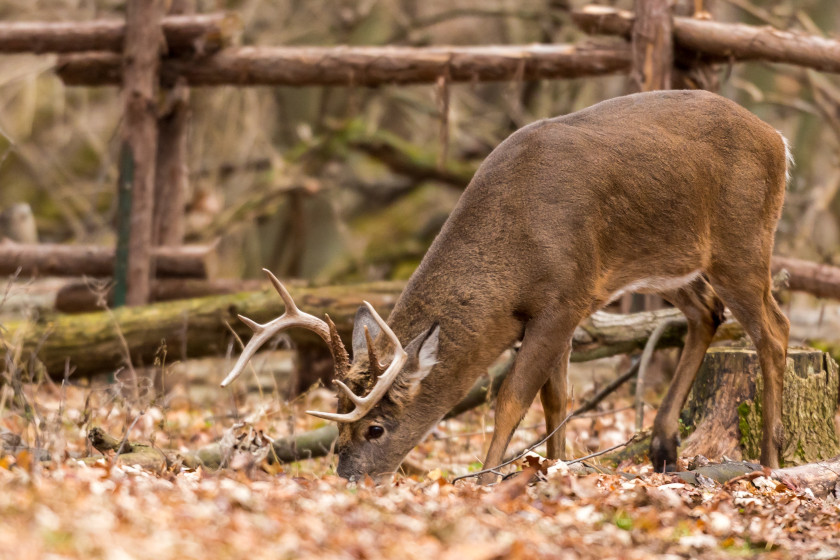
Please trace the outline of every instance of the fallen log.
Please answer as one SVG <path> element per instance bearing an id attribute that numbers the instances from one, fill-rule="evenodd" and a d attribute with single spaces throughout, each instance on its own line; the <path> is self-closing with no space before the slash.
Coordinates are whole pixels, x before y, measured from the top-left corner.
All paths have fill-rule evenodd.
<path id="1" fill-rule="evenodd" d="M 90 51 L 103 51 L 122 52 L 125 36 L 125 19 L 78 22 L 0 22 L 0 53 L 64 53 Z M 186 53 L 207 53 L 214 52 L 230 44 L 234 35 L 242 29 L 242 23 L 238 16 L 232 13 L 169 16 L 161 20 L 168 53 L 172 55 Z"/>
<path id="2" fill-rule="evenodd" d="M 786 269 L 789 275 L 788 282 L 788 288 L 795 291 L 801 291 L 809 293 L 817 297 L 840 299 L 840 268 L 834 266 L 786 257 L 774 256 L 771 262 L 771 267 L 773 274 Z"/>
<path id="3" fill-rule="evenodd" d="M 326 456 L 331 452 L 338 437 L 338 429 L 336 423 L 329 423 L 322 427 L 296 435 L 276 439 L 272 443 L 272 448 L 266 457 L 269 463 L 286 463 Z M 443 419 L 452 418 L 492 400 L 513 364 L 513 354 L 490 368 L 488 376 L 484 377 L 477 382 L 470 391 Z M 230 452 L 222 442 L 215 442 L 194 451 L 181 454 L 184 464 L 192 469 L 201 466 L 214 469 L 223 467 Z"/>
<path id="4" fill-rule="evenodd" d="M 670 473 L 688 484 L 696 486 L 706 486 L 710 480 L 722 485 L 740 478 L 754 480 L 760 476 L 765 476 L 779 481 L 798 493 L 810 490 L 816 498 L 834 497 L 840 499 L 840 456 L 828 460 L 791 467 L 765 470 L 761 465 L 745 461 L 726 461 L 719 463 L 707 463 L 688 470 Z M 570 464 L 570 471 L 579 475 L 585 475 L 597 473 L 619 475 L 629 479 L 639 478 L 643 475 L 626 473 L 602 466 L 589 464 Z"/>
<path id="5" fill-rule="evenodd" d="M 33 358 L 42 363 L 51 375 L 63 376 L 67 364 L 79 375 L 86 375 L 132 365 L 152 365 L 161 346 L 166 345 L 169 360 L 225 354 L 230 351 L 230 327 L 240 336 L 250 336 L 250 330 L 236 318 L 240 313 L 262 323 L 283 313 L 282 301 L 272 292 L 262 291 L 161 303 L 105 312 L 44 317 L 34 322 L 23 320 L 8 321 L 3 325 L 0 358 L 18 356 L 18 368 Z M 679 310 L 669 309 L 628 315 L 616 315 L 598 312 L 582 323 L 575 333 L 572 361 L 585 361 L 640 350 L 660 321 L 680 317 Z M 367 300 L 384 313 L 390 311 L 404 286 L 400 281 L 369 284 L 319 287 L 292 287 L 292 294 L 302 309 L 317 316 L 330 315 L 348 346 L 355 312 L 362 300 Z M 321 339 L 309 331 L 292 330 L 288 334 L 300 352 L 322 349 Z M 686 323 L 677 321 L 663 334 L 661 347 L 681 345 Z M 722 324 L 717 335 L 719 340 L 742 337 L 743 331 L 736 322 Z"/>
<path id="6" fill-rule="evenodd" d="M 22 364 L 33 356 L 45 364 L 49 373 L 63 375 L 66 360 L 75 367 L 77 375 L 86 375 L 102 371 L 111 371 L 126 364 L 126 343 L 134 365 L 151 364 L 162 341 L 166 342 L 175 359 L 225 354 L 229 343 L 228 322 L 239 335 L 247 335 L 250 331 L 235 317 L 238 312 L 262 322 L 282 314 L 282 304 L 275 294 L 263 291 L 159 303 L 129 310 L 119 309 L 108 314 L 102 312 L 77 315 L 57 315 L 38 322 L 7 321 L 2 332 L 5 347 L 0 356 L 11 347 L 22 345 Z M 575 333 L 571 361 L 580 362 L 641 350 L 651 333 L 661 321 L 679 318 L 680 314 L 675 308 L 627 315 L 597 312 L 581 324 Z M 301 308 L 316 315 L 330 314 L 345 340 L 349 340 L 353 316 L 362 299 L 367 299 L 384 312 L 390 310 L 405 285 L 400 282 L 310 288 L 292 287 L 293 296 L 300 298 Z M 676 321 L 663 332 L 661 347 L 681 346 L 686 327 L 684 321 Z M 292 339 L 302 351 L 320 348 L 319 337 L 304 332 L 291 331 Z M 744 336 L 743 330 L 737 322 L 727 321 L 718 330 L 715 340 L 733 340 Z M 1 251 L 5 245 L 0 245 L 0 263 L 4 263 Z"/>
<path id="7" fill-rule="evenodd" d="M 269 320 L 283 313 L 282 299 L 273 290 L 159 303 L 143 306 L 92 313 L 43 317 L 36 321 L 18 320 L 5 322 L 0 333 L 0 355 L 11 360 L 20 349 L 20 359 L 15 363 L 22 368 L 32 359 L 41 362 L 50 375 L 62 376 L 67 365 L 77 376 L 112 371 L 130 364 L 137 366 L 151 366 L 162 347 L 166 349 L 168 362 L 211 355 L 224 355 L 233 349 L 231 329 L 239 336 L 251 336 L 251 330 L 236 317 L 239 313 L 261 322 Z M 292 292 L 300 307 L 317 316 L 329 313 L 349 347 L 353 317 L 363 298 L 384 312 L 390 310 L 403 287 L 403 283 L 375 283 L 363 285 L 314 288 L 292 287 Z M 324 344 L 318 336 L 308 331 L 296 329 L 287 333 L 298 349 L 303 351 Z"/>
<path id="8" fill-rule="evenodd" d="M 0 275 L 39 276 L 80 276 L 103 277 L 113 276 L 115 253 L 113 248 L 98 246 L 50 244 L 20 244 L 8 241 L 0 244 Z M 189 278 L 209 278 L 215 276 L 216 266 L 216 256 L 215 245 L 194 245 L 174 247 L 158 247 L 153 249 L 153 259 L 157 276 L 162 277 Z"/>
<path id="9" fill-rule="evenodd" d="M 840 73 L 840 41 L 806 34 L 780 30 L 767 26 L 754 26 L 743 24 L 724 23 L 685 17 L 673 17 L 673 30 L 675 46 L 693 55 L 698 55 L 721 62 L 765 61 L 770 62 L 792 64 L 826 72 Z M 572 12 L 572 20 L 586 33 L 616 35 L 630 39 L 635 19 L 634 13 L 609 7 L 591 5 Z"/>
<path id="10" fill-rule="evenodd" d="M 151 303 L 238 293 L 263 289 L 269 286 L 267 282 L 260 280 L 217 279 L 207 280 L 187 278 L 161 278 L 152 281 L 150 299 Z M 87 282 L 71 282 L 60 288 L 56 295 L 54 307 L 58 313 L 86 313 L 113 307 L 113 286 L 110 285 L 101 290 Z"/>
<path id="11" fill-rule="evenodd" d="M 171 86 L 181 77 L 191 86 L 237 85 L 242 86 L 272 85 L 277 86 L 376 86 L 384 84 L 434 83 L 444 74 L 453 82 L 473 82 L 575 78 L 627 72 L 630 65 L 630 52 L 624 46 L 585 44 L 557 44 L 445 47 L 242 47 L 225 49 L 213 56 L 198 58 L 164 59 L 160 70 L 162 85 Z M 87 53 L 62 56 L 56 66 L 56 72 L 65 84 L 87 86 L 117 85 L 121 83 L 122 71 L 119 55 L 108 53 Z"/>

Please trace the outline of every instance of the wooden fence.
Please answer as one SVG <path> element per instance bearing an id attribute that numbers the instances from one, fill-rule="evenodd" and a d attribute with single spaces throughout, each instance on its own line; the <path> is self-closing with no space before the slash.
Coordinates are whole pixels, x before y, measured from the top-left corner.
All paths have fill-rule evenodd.
<path id="1" fill-rule="evenodd" d="M 572 14 L 572 21 L 587 33 L 614 36 L 572 44 L 435 47 L 262 47 L 232 46 L 242 24 L 234 14 L 164 15 L 161 0 L 128 0 L 125 21 L 112 20 L 75 23 L 0 23 L 0 53 L 60 53 L 55 72 L 68 86 L 121 86 L 124 103 L 123 147 L 120 162 L 119 240 L 115 250 L 92 249 L 98 269 L 116 275 L 116 303 L 141 304 L 149 301 L 152 277 L 167 273 L 159 246 L 179 246 L 183 239 L 184 194 L 187 178 L 186 139 L 189 117 L 189 88 L 226 85 L 247 86 L 324 86 L 373 87 L 385 84 L 420 84 L 576 78 L 629 73 L 641 91 L 675 86 L 714 87 L 702 78 L 713 65 L 757 61 L 792 64 L 825 72 L 840 73 L 840 41 L 771 28 L 718 22 L 671 14 L 668 0 L 637 0 L 635 14 L 601 6 L 588 6 Z M 26 262 L 22 273 L 86 270 L 76 250 L 77 267 L 57 268 L 48 259 L 74 250 L 20 246 L 0 251 L 0 271 L 9 269 L 16 262 Z M 206 250 L 169 248 L 209 275 Z M 162 110 L 155 101 L 162 87 L 167 101 Z M 101 259 L 114 259 L 117 264 L 102 265 Z"/>

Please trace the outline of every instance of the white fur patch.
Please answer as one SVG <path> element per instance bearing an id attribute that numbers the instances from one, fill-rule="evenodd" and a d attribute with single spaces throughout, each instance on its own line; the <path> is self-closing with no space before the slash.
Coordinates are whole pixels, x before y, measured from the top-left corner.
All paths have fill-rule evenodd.
<path id="1" fill-rule="evenodd" d="M 640 292 L 655 293 L 659 293 L 676 289 L 681 287 L 696 279 L 702 272 L 698 269 L 684 276 L 672 277 L 655 277 L 643 278 L 630 283 L 610 296 L 609 302 L 614 301 L 626 293 Z"/>
<path id="2" fill-rule="evenodd" d="M 778 130 L 777 131 L 783 142 L 785 150 L 786 165 L 785 172 L 786 180 L 790 182 L 791 176 L 791 170 L 795 163 L 792 153 L 789 140 Z"/>

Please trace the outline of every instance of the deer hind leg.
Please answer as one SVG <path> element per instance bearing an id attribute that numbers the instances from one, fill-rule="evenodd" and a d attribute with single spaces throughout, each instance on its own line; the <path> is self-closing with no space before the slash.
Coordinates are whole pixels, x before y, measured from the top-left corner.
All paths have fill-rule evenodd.
<path id="1" fill-rule="evenodd" d="M 559 357 L 555 366 L 548 379 L 540 389 L 540 396 L 544 411 L 547 434 L 552 433 L 565 418 L 567 405 L 567 368 L 570 355 L 571 346 L 567 345 L 563 354 Z M 565 425 L 547 440 L 547 458 L 553 460 L 565 460 Z"/>
<path id="2" fill-rule="evenodd" d="M 681 310 L 687 319 L 688 328 L 684 346 L 673 379 L 657 413 L 654 423 L 649 455 L 655 472 L 675 471 L 679 441 L 678 422 L 680 413 L 707 350 L 719 325 L 723 320 L 724 306 L 705 278 L 701 276 L 682 288 L 661 295 Z"/>
<path id="3" fill-rule="evenodd" d="M 547 313 L 542 316 L 531 319 L 526 327 L 525 334 L 512 371 L 505 379 L 500 388 L 495 409 L 495 428 L 484 464 L 485 468 L 491 468 L 501 463 L 508 444 L 517 426 L 540 390 L 559 369 L 565 373 L 565 367 L 559 368 L 558 364 L 568 359 L 571 348 L 571 338 L 579 318 L 569 318 L 558 320 L 557 314 Z M 481 483 L 485 484 L 495 481 L 496 475 L 492 473 L 487 473 L 480 478 Z M 553 409 L 552 421 L 564 413 L 558 409 Z M 556 389 L 558 384 L 553 382 L 548 385 Z M 560 399 L 550 402 L 560 404 Z M 556 437 L 553 446 L 558 446 Z"/>
<path id="4" fill-rule="evenodd" d="M 754 265 L 765 271 L 757 277 L 754 273 L 749 276 L 741 267 L 737 269 L 718 267 L 710 277 L 710 281 L 721 298 L 744 328 L 757 350 L 763 381 L 762 403 L 763 423 L 760 464 L 773 468 L 779 468 L 779 453 L 783 437 L 781 420 L 783 383 L 789 333 L 789 322 L 779 308 L 771 294 L 771 281 L 768 263 Z"/>

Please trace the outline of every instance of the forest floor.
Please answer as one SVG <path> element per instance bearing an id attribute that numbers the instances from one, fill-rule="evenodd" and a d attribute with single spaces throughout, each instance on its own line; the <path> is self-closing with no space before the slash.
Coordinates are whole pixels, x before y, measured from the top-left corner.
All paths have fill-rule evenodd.
<path id="1" fill-rule="evenodd" d="M 452 482 L 453 477 L 477 469 L 492 423 L 489 405 L 443 423 L 410 457 L 430 471 L 416 476 L 397 475 L 390 484 L 349 483 L 335 475 L 335 456 L 278 466 L 248 454 L 232 458 L 231 467 L 218 472 L 173 468 L 161 474 L 115 463 L 110 456 L 88 465 L 77 458 L 101 455 L 90 447 L 86 435 L 95 425 L 120 438 L 129 427 L 131 439 L 166 449 L 195 450 L 243 424 L 272 438 L 317 427 L 320 422 L 302 413 L 303 409 L 334 407 L 332 393 L 318 388 L 287 405 L 278 390 L 231 395 L 192 383 L 178 382 L 173 375 L 165 393 L 141 382 L 136 390 L 121 373 L 116 379 L 69 385 L 27 385 L 16 400 L 7 384 L 0 395 L 0 435 L 7 444 L 18 435 L 29 446 L 47 451 L 53 460 L 39 463 L 29 450 L 0 457 L 0 558 L 28 560 L 45 558 L 166 559 L 250 558 L 446 559 L 473 560 L 504 558 L 627 558 L 798 558 L 827 559 L 840 557 L 840 501 L 817 499 L 765 478 L 693 487 L 670 475 L 651 474 L 649 466 L 623 465 L 623 470 L 644 475 L 633 481 L 614 475 L 576 476 L 560 465 L 534 483 L 524 474 L 490 487 L 479 487 L 471 480 Z M 576 456 L 626 440 L 634 432 L 629 397 L 619 395 L 596 414 L 571 422 L 568 443 Z M 542 430 L 539 404 L 533 405 L 510 447 L 522 449 Z"/>

